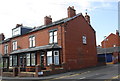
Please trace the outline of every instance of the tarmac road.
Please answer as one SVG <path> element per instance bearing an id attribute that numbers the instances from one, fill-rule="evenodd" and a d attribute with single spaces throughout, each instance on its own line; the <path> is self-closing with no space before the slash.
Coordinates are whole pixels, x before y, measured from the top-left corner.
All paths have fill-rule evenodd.
<path id="1" fill-rule="evenodd" d="M 114 64 L 110 65 L 97 67 L 94 67 L 85 69 L 77 70 L 78 71 L 73 71 L 65 73 L 54 75 L 42 77 L 3 77 L 3 80 L 1 81 L 120 81 L 120 73 L 119 75 L 120 71 L 119 73 L 120 66 L 119 66 L 120 64 Z"/>

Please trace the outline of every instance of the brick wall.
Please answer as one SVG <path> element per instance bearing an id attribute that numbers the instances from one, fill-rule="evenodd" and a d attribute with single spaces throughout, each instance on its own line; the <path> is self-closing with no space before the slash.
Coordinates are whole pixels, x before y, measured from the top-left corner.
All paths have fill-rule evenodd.
<path id="1" fill-rule="evenodd" d="M 106 41 L 103 40 L 101 43 L 103 49 L 104 48 L 114 47 L 114 44 L 116 46 L 120 46 L 120 36 L 119 38 L 118 34 L 115 34 L 111 33 L 106 39 Z"/>
<path id="2" fill-rule="evenodd" d="M 96 42 L 95 31 L 92 29 L 84 18 L 83 16 L 80 16 L 75 19 L 68 22 L 65 28 L 65 50 L 62 51 L 65 51 L 65 55 L 64 56 L 66 57 L 63 57 L 68 66 L 68 69 L 79 69 L 84 67 L 95 66 L 97 63 L 97 58 L 96 53 L 97 55 L 96 48 Z M 87 38 L 87 43 L 85 46 L 82 41 L 82 37 L 84 34 Z"/>

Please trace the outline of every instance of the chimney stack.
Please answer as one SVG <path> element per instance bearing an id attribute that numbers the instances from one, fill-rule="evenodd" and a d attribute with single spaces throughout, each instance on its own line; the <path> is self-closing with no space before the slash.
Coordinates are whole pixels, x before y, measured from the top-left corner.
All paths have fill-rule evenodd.
<path id="1" fill-rule="evenodd" d="M 76 9 L 75 11 L 74 6 L 70 7 L 70 5 L 67 10 L 68 10 L 68 18 L 72 17 L 76 15 Z"/>
<path id="2" fill-rule="evenodd" d="M 48 16 L 44 17 L 44 25 L 48 25 L 48 24 L 52 23 L 52 19 L 51 16 Z"/>
<path id="3" fill-rule="evenodd" d="M 5 38 L 4 34 L 2 32 L 0 35 L 0 41 L 3 41 Z"/>
<path id="4" fill-rule="evenodd" d="M 90 16 L 86 14 L 88 13 L 86 12 L 85 18 L 88 23 L 90 24 Z"/>
<path id="5" fill-rule="evenodd" d="M 16 28 L 24 25 L 21 24 L 16 24 Z"/>

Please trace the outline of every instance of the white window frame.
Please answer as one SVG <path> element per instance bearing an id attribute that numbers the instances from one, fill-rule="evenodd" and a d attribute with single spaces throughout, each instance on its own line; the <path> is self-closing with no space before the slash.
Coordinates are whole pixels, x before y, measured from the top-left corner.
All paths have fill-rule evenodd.
<path id="1" fill-rule="evenodd" d="M 31 36 L 30 38 L 29 36 L 29 47 L 35 47 L 35 36 Z"/>
<path id="2" fill-rule="evenodd" d="M 35 66 L 36 62 L 36 61 L 35 58 L 36 60 L 35 54 L 36 53 L 31 53 L 31 66 Z"/>
<path id="3" fill-rule="evenodd" d="M 9 59 L 9 65 L 12 66 L 12 54 Z"/>
<path id="4" fill-rule="evenodd" d="M 26 54 L 26 65 L 29 66 L 30 66 L 30 53 Z"/>
<path id="5" fill-rule="evenodd" d="M 49 32 L 49 43 L 57 43 L 58 41 L 58 34 L 57 36 L 58 31 L 57 30 Z"/>
<path id="6" fill-rule="evenodd" d="M 16 50 L 17 50 L 17 41 L 13 41 L 12 44 L 13 51 Z"/>
<path id="7" fill-rule="evenodd" d="M 12 57 L 13 61 L 13 66 L 17 66 L 17 55 L 13 55 Z"/>
<path id="8" fill-rule="evenodd" d="M 86 36 L 82 36 L 82 40 L 83 44 L 87 44 L 87 40 Z"/>
<path id="9" fill-rule="evenodd" d="M 47 51 L 47 65 L 49 65 L 53 63 L 52 60 L 52 51 Z"/>
<path id="10" fill-rule="evenodd" d="M 4 47 L 4 54 L 8 54 L 8 44 L 5 44 Z"/>
<path id="11" fill-rule="evenodd" d="M 59 51 L 55 51 L 54 52 L 54 63 L 55 65 L 59 65 L 60 60 L 59 59 Z M 56 52 L 58 53 L 56 56 Z"/>
<path id="12" fill-rule="evenodd" d="M 21 34 L 21 27 L 17 27 L 19 28 L 16 28 L 12 30 L 12 36 L 22 35 Z"/>

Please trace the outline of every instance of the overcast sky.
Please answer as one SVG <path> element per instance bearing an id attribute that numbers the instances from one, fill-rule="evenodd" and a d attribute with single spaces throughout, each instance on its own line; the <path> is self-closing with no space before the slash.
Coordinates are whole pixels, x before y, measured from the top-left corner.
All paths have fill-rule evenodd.
<path id="1" fill-rule="evenodd" d="M 12 27 L 13 29 L 16 25 L 17 24 L 22 24 L 25 26 L 31 27 L 43 25 L 45 15 L 49 16 L 50 14 L 53 20 L 54 21 L 59 20 L 59 19 L 67 17 L 67 8 L 70 6 L 74 6 L 76 10 L 77 14 L 78 13 L 82 12 L 84 16 L 86 9 L 91 18 L 91 24 L 96 31 L 97 44 L 101 44 L 100 43 L 103 39 L 105 35 L 108 35 L 113 32 L 114 34 L 117 28 L 118 30 L 118 10 L 117 8 L 118 4 L 117 0 L 0 0 L 0 24 L 1 30 L 0 28 L 0 33 L 4 33 L 6 38 L 8 38 L 12 36 Z"/>

